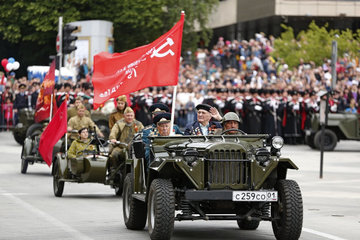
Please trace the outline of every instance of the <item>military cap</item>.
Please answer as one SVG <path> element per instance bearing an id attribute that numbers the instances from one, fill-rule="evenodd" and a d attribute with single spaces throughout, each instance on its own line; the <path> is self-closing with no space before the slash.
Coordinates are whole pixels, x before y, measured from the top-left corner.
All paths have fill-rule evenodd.
<path id="1" fill-rule="evenodd" d="M 81 97 L 84 99 L 90 99 L 90 96 L 89 96 L 85 94 Z"/>
<path id="2" fill-rule="evenodd" d="M 130 107 L 126 107 L 124 111 L 124 114 L 130 113 L 134 113 L 133 109 Z"/>
<path id="3" fill-rule="evenodd" d="M 163 123 L 170 122 L 171 118 L 171 114 L 167 112 L 163 112 L 165 113 L 161 113 L 155 116 L 153 122 L 155 123 L 153 124 Z"/>
<path id="4" fill-rule="evenodd" d="M 149 110 L 151 113 L 158 112 L 169 112 L 169 110 L 168 106 L 164 105 L 166 104 L 159 103 L 155 103 L 157 104 L 152 104 L 154 105 L 150 106 Z"/>
<path id="5" fill-rule="evenodd" d="M 78 95 L 75 99 L 75 100 L 79 100 L 82 101 L 84 99 L 82 97 Z"/>
<path id="6" fill-rule="evenodd" d="M 64 88 L 69 87 L 71 88 L 71 84 L 69 83 L 64 83 Z"/>
<path id="7" fill-rule="evenodd" d="M 251 95 L 252 94 L 253 94 L 257 92 L 256 89 L 252 88 L 250 90 Z"/>
<path id="8" fill-rule="evenodd" d="M 204 110 L 210 112 L 211 106 L 207 104 L 198 104 L 196 107 L 197 110 L 203 109 Z"/>
<path id="9" fill-rule="evenodd" d="M 127 102 L 127 100 L 126 95 L 122 95 L 120 96 L 119 96 L 115 99 L 118 101 Z"/>
<path id="10" fill-rule="evenodd" d="M 20 84 L 19 87 L 19 89 L 24 88 L 26 88 L 26 85 L 24 84 Z"/>
<path id="11" fill-rule="evenodd" d="M 81 134 L 82 131 L 89 128 L 85 127 L 83 127 L 77 131 L 79 132 L 77 133 Z"/>

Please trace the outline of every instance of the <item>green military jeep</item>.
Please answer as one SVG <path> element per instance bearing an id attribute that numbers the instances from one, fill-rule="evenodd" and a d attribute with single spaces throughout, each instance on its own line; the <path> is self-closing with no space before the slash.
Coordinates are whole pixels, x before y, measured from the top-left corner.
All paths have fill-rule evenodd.
<path id="1" fill-rule="evenodd" d="M 360 115 L 352 113 L 328 113 L 328 122 L 325 128 L 324 151 L 330 151 L 334 150 L 336 146 L 338 141 L 343 140 L 360 140 Z M 312 118 L 311 125 L 311 129 L 306 132 L 305 142 L 312 148 L 316 149 L 320 149 L 321 145 L 321 131 L 320 118 L 319 114 L 314 114 Z"/>
<path id="2" fill-rule="evenodd" d="M 27 136 L 31 135 L 31 132 L 29 135 L 28 130 L 28 129 L 34 122 L 34 115 L 35 111 L 33 109 L 25 108 L 23 109 L 21 109 L 18 113 L 19 122 L 12 130 L 12 131 L 14 138 L 18 144 L 23 145 L 24 141 Z"/>
<path id="3" fill-rule="evenodd" d="M 253 135 L 239 134 L 237 135 L 188 136 L 150 137 L 151 162 L 147 168 L 144 158 L 144 146 L 139 135 L 132 143 L 127 161 L 126 169 L 127 173 L 123 188 L 123 213 L 125 225 L 128 229 L 139 230 L 144 228 L 147 220 L 149 234 L 151 239 L 170 239 L 174 228 L 174 221 L 195 220 L 236 220 L 240 229 L 249 230 L 254 230 L 258 228 L 260 221 L 271 221 L 274 234 L 278 240 L 298 239 L 301 233 L 303 217 L 303 208 L 301 192 L 298 185 L 295 181 L 286 179 L 287 169 L 299 169 L 290 159 L 280 157 L 280 151 L 284 140 L 280 137 L 274 137 L 271 142 L 271 147 L 266 145 L 269 135 Z"/>

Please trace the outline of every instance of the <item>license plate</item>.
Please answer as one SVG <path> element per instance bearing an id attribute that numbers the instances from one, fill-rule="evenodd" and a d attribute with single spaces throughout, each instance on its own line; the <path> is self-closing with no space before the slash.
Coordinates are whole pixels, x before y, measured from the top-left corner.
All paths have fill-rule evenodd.
<path id="1" fill-rule="evenodd" d="M 247 201 L 266 202 L 273 202 L 278 200 L 278 192 L 276 191 L 233 191 L 232 200 L 235 201 Z"/>

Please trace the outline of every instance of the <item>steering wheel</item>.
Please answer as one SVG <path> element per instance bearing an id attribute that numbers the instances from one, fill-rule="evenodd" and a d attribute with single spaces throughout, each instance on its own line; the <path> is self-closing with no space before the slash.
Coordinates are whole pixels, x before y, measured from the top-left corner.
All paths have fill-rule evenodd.
<path id="1" fill-rule="evenodd" d="M 223 135 L 228 132 L 232 131 L 236 131 L 242 134 L 243 135 L 247 135 L 245 132 L 239 129 L 231 128 L 233 129 L 229 129 L 222 131 L 220 135 Z"/>

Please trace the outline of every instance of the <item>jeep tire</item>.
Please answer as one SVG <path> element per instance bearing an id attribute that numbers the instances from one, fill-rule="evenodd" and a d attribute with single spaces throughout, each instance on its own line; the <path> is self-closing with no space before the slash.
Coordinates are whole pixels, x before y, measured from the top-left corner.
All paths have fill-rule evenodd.
<path id="1" fill-rule="evenodd" d="M 31 125 L 30 126 L 27 130 L 26 133 L 26 137 L 31 136 L 34 134 L 39 135 L 42 133 L 43 125 L 39 123 L 35 123 Z"/>
<path id="2" fill-rule="evenodd" d="M 146 203 L 132 197 L 134 186 L 134 182 L 132 173 L 128 173 L 125 178 L 123 186 L 123 215 L 125 224 L 128 229 L 136 230 L 140 230 L 144 228 L 146 224 Z"/>
<path id="3" fill-rule="evenodd" d="M 56 160 L 53 164 L 53 187 L 54 195 L 57 197 L 62 197 L 65 182 L 64 181 L 60 181 L 60 169 L 59 162 Z"/>
<path id="4" fill-rule="evenodd" d="M 249 220 L 251 221 L 244 219 L 240 220 L 237 220 L 237 223 L 240 229 L 245 230 L 256 230 L 258 227 L 260 223 L 260 221 L 256 220 Z"/>
<path id="5" fill-rule="evenodd" d="M 295 181 L 291 180 L 280 180 L 276 183 L 275 188 L 278 192 L 278 202 L 272 203 L 271 208 L 271 215 L 273 219 L 272 224 L 273 231 L 275 236 L 277 240 L 295 240 L 299 239 L 301 233 L 303 220 L 303 205 L 301 193 L 300 189 L 298 185 Z"/>
<path id="6" fill-rule="evenodd" d="M 324 142 L 324 150 L 327 151 L 332 151 L 336 147 L 338 138 L 337 137 L 335 133 L 331 130 L 329 129 L 325 129 L 324 133 L 325 137 Z M 320 150 L 321 148 L 321 130 L 320 130 L 315 134 L 314 139 L 314 144 L 316 147 L 316 148 Z"/>
<path id="7" fill-rule="evenodd" d="M 151 184 L 149 192 L 148 203 L 148 229 L 150 236 L 151 240 L 160 239 L 170 239 L 174 228 L 175 210 L 175 200 L 174 189 L 172 184 L 170 180 L 162 179 L 154 179 Z"/>

